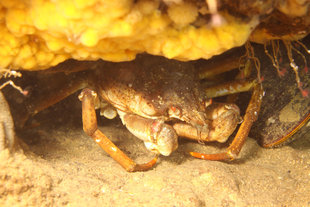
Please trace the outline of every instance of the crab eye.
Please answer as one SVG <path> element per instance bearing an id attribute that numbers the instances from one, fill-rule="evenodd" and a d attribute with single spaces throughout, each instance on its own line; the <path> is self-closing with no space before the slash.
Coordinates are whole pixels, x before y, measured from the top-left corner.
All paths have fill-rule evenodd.
<path id="1" fill-rule="evenodd" d="M 168 111 L 168 113 L 170 117 L 174 117 L 177 118 L 181 116 L 181 110 L 178 108 L 174 106 L 171 106 Z"/>

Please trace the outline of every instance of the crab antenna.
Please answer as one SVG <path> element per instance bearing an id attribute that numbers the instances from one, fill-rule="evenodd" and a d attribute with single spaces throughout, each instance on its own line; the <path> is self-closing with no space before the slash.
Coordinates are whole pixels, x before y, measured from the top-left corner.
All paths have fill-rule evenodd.
<path id="1" fill-rule="evenodd" d="M 254 49 L 249 41 L 247 41 L 245 46 L 246 48 L 246 53 L 247 57 L 253 61 L 256 69 L 257 70 L 257 74 L 258 80 L 260 83 L 262 79 L 261 77 L 260 66 L 260 62 L 258 58 L 256 56 L 255 58 L 255 54 Z"/>
<path id="2" fill-rule="evenodd" d="M 303 59 L 305 66 L 306 68 L 307 66 L 307 61 L 304 55 L 297 49 L 292 45 L 292 50 L 293 50 L 300 55 Z"/>
<path id="3" fill-rule="evenodd" d="M 282 76 L 282 72 L 280 70 L 279 63 L 277 57 L 278 52 L 276 51 L 279 51 L 279 46 L 275 47 L 274 41 L 271 41 L 271 43 L 273 51 L 273 56 L 270 54 L 267 48 L 267 46 L 265 42 L 264 47 L 265 54 L 269 57 L 272 62 L 273 65 L 276 69 L 279 76 Z M 279 45 L 279 43 L 276 44 Z"/>
<path id="4" fill-rule="evenodd" d="M 273 40 L 275 41 L 271 41 L 273 56 L 274 59 L 277 65 L 279 66 L 279 64 L 278 57 L 280 53 L 280 49 L 279 42 L 278 40 Z"/>
<path id="5" fill-rule="evenodd" d="M 286 40 L 283 40 L 283 42 L 287 50 L 287 54 L 290 61 L 290 65 L 293 70 L 294 70 L 296 78 L 297 85 L 300 90 L 302 93 L 303 95 L 304 90 L 302 88 L 302 84 L 300 80 L 300 78 L 298 72 L 298 66 L 296 65 L 292 56 L 292 47 L 293 49 L 291 42 Z"/>

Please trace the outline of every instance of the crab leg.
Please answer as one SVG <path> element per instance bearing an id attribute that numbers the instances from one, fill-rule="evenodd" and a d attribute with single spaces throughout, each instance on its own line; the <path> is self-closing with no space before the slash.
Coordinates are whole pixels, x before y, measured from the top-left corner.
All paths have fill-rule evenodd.
<path id="1" fill-rule="evenodd" d="M 254 90 L 249 104 L 247 108 L 246 113 L 244 117 L 243 122 L 240 127 L 233 141 L 229 147 L 228 148 L 226 152 L 214 154 L 206 154 L 194 152 L 190 152 L 191 155 L 197 158 L 208 160 L 231 160 L 235 159 L 238 155 L 242 147 L 245 142 L 250 130 L 253 123 L 257 120 L 257 116 L 259 112 L 262 100 L 263 94 L 263 90 L 261 85 L 257 84 L 254 88 Z"/>
<path id="2" fill-rule="evenodd" d="M 236 68 L 239 68 L 240 64 L 240 60 L 242 53 L 238 50 L 233 53 L 227 56 L 223 57 L 216 57 L 211 60 L 213 61 L 208 60 L 206 63 L 208 64 L 205 64 L 199 68 L 199 79 L 201 79 L 210 78 L 225 72 L 230 71 Z"/>
<path id="3" fill-rule="evenodd" d="M 17 124 L 17 128 L 18 127 L 22 128 L 30 117 L 59 102 L 77 91 L 85 87 L 88 84 L 83 80 L 85 79 L 76 79 L 76 80 L 69 83 L 68 82 L 64 82 L 60 84 L 56 88 L 52 89 L 50 89 L 50 91 L 47 95 L 43 92 L 43 96 L 34 96 L 36 97 L 28 100 L 29 104 L 28 104 L 26 113 L 25 111 L 20 112 L 21 116 L 18 120 Z"/>
<path id="4" fill-rule="evenodd" d="M 213 86 L 209 87 L 205 89 L 205 94 L 206 92 L 207 97 L 213 98 L 228 95 L 243 92 L 249 91 L 251 89 L 257 84 L 257 80 L 251 80 L 253 81 L 245 80 L 233 80 L 235 81 L 226 82 L 226 83 Z"/>
<path id="5" fill-rule="evenodd" d="M 104 135 L 97 127 L 97 122 L 95 110 L 95 105 L 96 93 L 89 89 L 84 89 L 79 96 L 79 97 L 82 102 L 82 110 L 83 130 L 90 136 L 94 139 L 96 143 L 116 161 L 128 172 L 143 171 L 149 170 L 151 168 L 155 165 L 157 160 L 157 156 L 149 162 L 144 164 L 137 164 L 125 154 Z"/>

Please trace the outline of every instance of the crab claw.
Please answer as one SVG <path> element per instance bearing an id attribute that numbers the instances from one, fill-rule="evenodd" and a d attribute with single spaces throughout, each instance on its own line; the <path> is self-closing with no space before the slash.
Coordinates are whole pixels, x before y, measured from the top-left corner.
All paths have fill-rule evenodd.
<path id="1" fill-rule="evenodd" d="M 211 125 L 211 129 L 209 135 L 210 141 L 226 142 L 230 135 L 233 133 L 237 126 L 239 124 L 243 121 L 240 115 L 240 110 L 238 106 L 234 104 L 214 103 L 206 109 L 207 115 L 207 117 L 211 120 L 213 120 Z"/>
<path id="2" fill-rule="evenodd" d="M 151 151 L 156 152 L 165 156 L 169 156 L 173 151 L 177 149 L 178 145 L 177 137 L 178 139 L 178 137 L 175 131 L 172 126 L 166 124 L 160 123 L 161 126 L 156 131 L 152 132 L 155 133 L 155 138 L 152 142 L 145 141 L 145 147 Z"/>
<path id="3" fill-rule="evenodd" d="M 174 123 L 173 127 L 179 136 L 185 137 L 191 139 L 202 141 L 217 141 L 222 143 L 226 141 L 233 132 L 237 126 L 241 121 L 240 112 L 239 108 L 234 104 L 215 103 L 211 105 L 206 109 L 206 117 L 207 123 L 203 125 L 194 125 L 182 122 Z"/>
<path id="4" fill-rule="evenodd" d="M 226 152 L 213 154 L 207 154 L 194 152 L 190 152 L 190 154 L 194 157 L 207 160 L 234 160 L 238 155 L 242 147 L 246 140 L 252 125 L 257 119 L 261 104 L 263 95 L 263 89 L 261 85 L 256 85 L 253 90 L 253 93 L 245 114 L 243 120 L 244 120 L 242 124 L 241 124 L 235 137 L 233 141 L 229 147 L 227 148 Z"/>
<path id="5" fill-rule="evenodd" d="M 173 151 L 177 149 L 178 145 L 178 136 L 176 132 L 173 127 L 159 120 L 155 120 L 144 118 L 140 116 L 133 114 L 127 114 L 118 110 L 118 112 L 123 123 L 127 128 L 130 132 L 140 139 L 143 140 L 147 149 L 157 154 L 161 154 L 165 156 L 169 156 Z"/>

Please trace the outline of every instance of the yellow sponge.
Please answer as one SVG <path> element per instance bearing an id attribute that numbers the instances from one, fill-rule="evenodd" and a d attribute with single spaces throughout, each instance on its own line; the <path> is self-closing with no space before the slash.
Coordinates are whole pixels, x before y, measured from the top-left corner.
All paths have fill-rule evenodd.
<path id="1" fill-rule="evenodd" d="M 244 44 L 251 32 L 258 22 L 256 17 L 246 22 L 224 13 L 220 15 L 226 20 L 222 25 L 215 27 L 207 23 L 198 26 L 194 24 L 199 16 L 198 10 L 194 4 L 186 2 L 176 5 L 171 3 L 166 10 L 161 9 L 159 1 L 149 0 L 141 0 L 137 2 L 130 0 L 63 0 L 59 1 L 49 0 L 0 0 L 1 19 L 0 28 L 1 35 L 0 42 L 0 67 L 30 70 L 38 70 L 53 66 L 69 58 L 84 60 L 91 60 L 102 59 L 112 61 L 126 61 L 134 59 L 136 54 L 144 52 L 181 60 L 192 60 L 200 58 L 208 58 L 234 47 Z"/>

